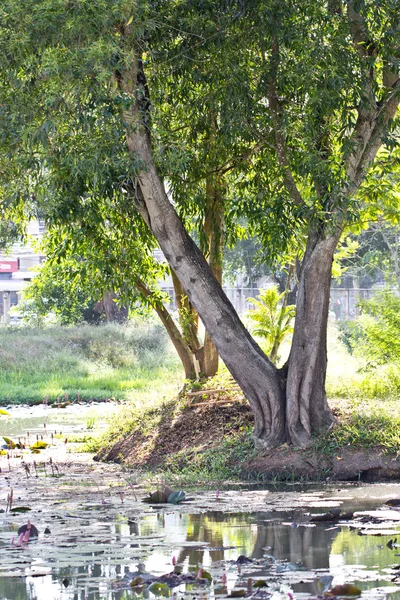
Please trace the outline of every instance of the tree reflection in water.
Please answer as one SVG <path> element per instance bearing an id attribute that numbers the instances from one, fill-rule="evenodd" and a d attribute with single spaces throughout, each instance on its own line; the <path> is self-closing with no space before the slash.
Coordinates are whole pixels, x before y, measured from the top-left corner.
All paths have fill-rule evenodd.
<path id="1" fill-rule="evenodd" d="M 272 555 L 277 561 L 300 562 L 308 569 L 320 569 L 329 568 L 329 557 L 333 541 L 338 534 L 339 529 L 332 529 L 321 526 L 297 526 L 283 525 L 278 521 L 267 521 L 267 513 L 226 515 L 218 512 L 210 512 L 202 515 L 186 515 L 188 525 L 187 542 L 202 541 L 209 544 L 210 549 L 188 548 L 181 549 L 177 558 L 179 563 L 187 562 L 189 565 L 206 564 L 227 560 L 233 560 L 242 554 L 252 558 L 262 558 L 264 554 Z M 228 546 L 234 546 L 236 549 L 228 550 Z"/>

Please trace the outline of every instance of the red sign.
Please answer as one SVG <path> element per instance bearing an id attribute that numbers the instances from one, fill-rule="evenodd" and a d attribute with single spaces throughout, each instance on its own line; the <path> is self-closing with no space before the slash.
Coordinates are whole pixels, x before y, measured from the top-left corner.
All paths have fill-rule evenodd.
<path id="1" fill-rule="evenodd" d="M 17 272 L 18 270 L 18 261 L 16 260 L 1 260 L 0 263 L 0 274 L 1 272 L 8 273 Z"/>

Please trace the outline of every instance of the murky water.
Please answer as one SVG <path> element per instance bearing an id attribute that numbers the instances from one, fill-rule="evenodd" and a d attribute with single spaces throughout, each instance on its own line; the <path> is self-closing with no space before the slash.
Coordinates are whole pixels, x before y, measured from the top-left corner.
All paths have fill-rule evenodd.
<path id="1" fill-rule="evenodd" d="M 131 589 L 129 583 L 142 562 L 144 573 L 159 576 L 173 571 L 173 559 L 184 573 L 197 573 L 200 566 L 212 575 L 212 583 L 204 584 L 199 581 L 183 584 L 171 590 L 179 598 L 205 598 L 225 597 L 240 589 L 249 597 L 289 600 L 288 589 L 298 599 L 314 597 L 322 592 L 324 577 L 333 576 L 332 585 L 354 583 L 361 589 L 363 598 L 389 598 L 400 600 L 400 554 L 396 539 L 400 539 L 400 513 L 384 506 L 386 499 L 400 497 L 400 484 L 309 486 L 303 489 L 291 487 L 279 491 L 275 488 L 251 489 L 190 491 L 188 502 L 177 506 L 150 506 L 142 503 L 143 490 L 129 485 L 129 474 L 114 471 L 109 467 L 73 466 L 66 455 L 59 461 L 61 477 L 52 477 L 39 468 L 37 477 L 25 477 L 17 455 L 9 470 L 5 457 L 1 457 L 0 506 L 5 508 L 7 492 L 13 486 L 16 503 L 31 506 L 30 519 L 39 529 L 39 538 L 21 547 L 11 545 L 18 529 L 28 519 L 24 514 L 0 513 L 0 600 L 113 600 L 154 595 L 145 590 Z M 310 514 L 324 513 L 335 508 L 345 511 L 359 511 L 350 521 L 312 523 Z M 267 587 L 252 591 L 250 581 L 265 580 Z M 236 561 L 241 554 L 252 560 L 239 566 Z M 53 413 L 51 427 L 58 428 L 57 413 Z M 15 422 L 12 435 L 23 433 Z M 23 425 L 22 429 L 35 429 L 31 421 Z M 43 418 L 39 414 L 38 429 Z M 69 420 L 63 415 L 63 425 Z M 222 580 L 226 571 L 226 585 Z M 26 462 L 34 460 L 24 456 Z"/>

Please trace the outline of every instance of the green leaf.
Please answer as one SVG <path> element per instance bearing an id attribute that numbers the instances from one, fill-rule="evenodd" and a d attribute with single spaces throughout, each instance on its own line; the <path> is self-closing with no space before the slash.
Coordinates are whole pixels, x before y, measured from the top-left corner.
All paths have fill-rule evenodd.
<path id="1" fill-rule="evenodd" d="M 149 587 L 148 590 L 149 591 L 157 596 L 163 596 L 168 597 L 171 595 L 171 591 L 168 585 L 164 583 L 153 582 Z"/>
<path id="2" fill-rule="evenodd" d="M 7 437 L 3 436 L 3 438 L 7 445 L 9 449 L 15 449 L 16 447 L 16 443 L 14 441 Z"/>
<path id="3" fill-rule="evenodd" d="M 46 442 L 42 441 L 37 441 L 32 445 L 31 444 L 30 449 L 33 450 L 39 450 L 47 448 L 50 444 Z"/>
<path id="4" fill-rule="evenodd" d="M 177 504 L 185 500 L 185 493 L 181 490 L 179 491 L 175 491 L 168 495 L 167 502 L 171 504 Z"/>

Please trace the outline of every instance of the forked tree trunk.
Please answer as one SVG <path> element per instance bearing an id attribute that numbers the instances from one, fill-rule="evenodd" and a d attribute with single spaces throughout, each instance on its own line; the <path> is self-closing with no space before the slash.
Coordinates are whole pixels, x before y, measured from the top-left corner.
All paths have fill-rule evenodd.
<path id="1" fill-rule="evenodd" d="M 332 423 L 332 416 L 327 406 L 324 387 L 326 364 L 326 321 L 329 299 L 329 287 L 333 252 L 335 248 L 335 238 L 321 239 L 317 236 L 309 242 L 304 262 L 299 295 L 299 312 L 296 320 L 294 347 L 290 357 L 287 376 L 288 402 L 286 402 L 285 378 L 265 355 L 244 326 L 204 257 L 185 229 L 169 199 L 153 162 L 150 139 L 136 106 L 124 116 L 127 126 L 127 144 L 136 161 L 140 160 L 141 168 L 130 191 L 137 208 L 156 238 L 169 264 L 178 277 L 203 322 L 224 362 L 248 399 L 255 419 L 254 434 L 259 443 L 267 447 L 274 447 L 288 440 L 299 445 L 307 445 L 312 427 Z M 138 72 L 133 70 L 124 81 L 124 89 L 136 95 Z"/>
<path id="2" fill-rule="evenodd" d="M 325 382 L 327 363 L 327 327 L 332 266 L 334 252 L 337 245 L 339 235 L 332 235 L 324 238 L 313 231 L 309 237 L 301 272 L 297 296 L 295 326 L 291 350 L 288 363 L 286 390 L 286 415 L 289 439 L 296 446 L 303 446 L 308 443 L 312 432 L 321 432 L 328 429 L 335 420 L 327 403 L 325 388 Z"/>
<path id="3" fill-rule="evenodd" d="M 248 399 L 255 417 L 254 435 L 266 446 L 275 446 L 286 441 L 284 395 L 278 371 L 265 355 L 243 325 L 235 310 L 212 273 L 204 257 L 184 228 L 167 196 L 162 182 L 153 163 L 149 139 L 147 133 L 136 124 L 135 129 L 127 134 L 128 147 L 136 157 L 140 158 L 143 168 L 138 176 L 135 191 L 135 201 L 139 211 L 155 236 L 168 262 L 177 275 L 202 320 L 223 360 Z"/>

